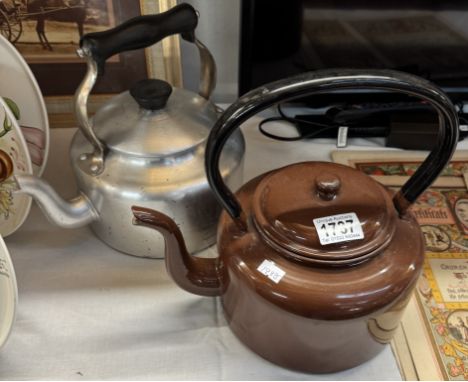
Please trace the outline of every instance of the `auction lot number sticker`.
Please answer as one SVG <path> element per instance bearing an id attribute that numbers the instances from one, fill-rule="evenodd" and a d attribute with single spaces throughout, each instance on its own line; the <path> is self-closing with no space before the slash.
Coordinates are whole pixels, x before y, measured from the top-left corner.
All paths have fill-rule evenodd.
<path id="1" fill-rule="evenodd" d="M 313 219 L 313 222 L 317 231 L 320 243 L 324 245 L 348 241 L 363 239 L 364 237 L 360 221 L 355 213 L 351 212 L 352 213 L 341 214 L 329 216 Z"/>
<path id="2" fill-rule="evenodd" d="M 268 260 L 264 260 L 257 269 L 258 271 L 276 283 L 280 283 L 279 282 L 285 274 L 285 271 L 284 271 L 277 266 L 276 266 L 274 262 Z"/>

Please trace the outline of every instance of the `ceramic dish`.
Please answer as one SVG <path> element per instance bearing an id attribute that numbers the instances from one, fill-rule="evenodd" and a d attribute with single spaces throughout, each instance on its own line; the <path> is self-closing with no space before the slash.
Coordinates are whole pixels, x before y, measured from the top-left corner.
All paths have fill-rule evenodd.
<path id="1" fill-rule="evenodd" d="M 22 225 L 28 214 L 31 206 L 32 200 L 29 196 L 22 194 L 15 194 L 16 184 L 12 177 L 10 177 L 11 173 L 25 173 L 32 174 L 32 165 L 31 161 L 24 137 L 13 113 L 3 98 L 0 96 L 0 155 L 8 155 L 12 161 L 11 168 L 0 168 L 0 174 L 2 178 L 0 184 L 0 235 L 5 237 L 16 231 Z"/>
<path id="2" fill-rule="evenodd" d="M 25 61 L 12 44 L 0 35 L 0 96 L 4 98 L 10 106 L 22 129 L 33 164 L 33 173 L 38 176 L 42 175 L 47 160 L 49 144 L 49 130 L 47 113 L 44 101 L 40 90 L 33 74 Z"/>
<path id="3" fill-rule="evenodd" d="M 16 278 L 14 270 L 8 250 L 1 236 L 0 237 L 0 349 L 2 348 L 10 335 L 15 318 L 18 295 Z"/>

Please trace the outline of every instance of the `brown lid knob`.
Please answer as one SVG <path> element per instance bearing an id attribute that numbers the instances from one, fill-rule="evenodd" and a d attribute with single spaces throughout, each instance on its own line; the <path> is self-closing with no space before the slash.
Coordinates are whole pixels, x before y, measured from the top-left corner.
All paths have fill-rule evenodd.
<path id="1" fill-rule="evenodd" d="M 317 190 L 319 197 L 323 200 L 333 200 L 336 196 L 341 186 L 341 182 L 339 178 L 335 175 L 326 173 L 328 174 L 321 174 L 317 176 L 315 182 Z"/>

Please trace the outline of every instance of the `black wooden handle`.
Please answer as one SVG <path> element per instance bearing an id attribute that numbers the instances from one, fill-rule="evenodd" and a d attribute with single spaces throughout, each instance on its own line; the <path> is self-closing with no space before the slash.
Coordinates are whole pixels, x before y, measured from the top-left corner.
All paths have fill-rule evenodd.
<path id="1" fill-rule="evenodd" d="M 166 37 L 175 34 L 181 34 L 184 39 L 191 42 L 195 41 L 194 31 L 198 23 L 198 17 L 194 8 L 188 4 L 183 3 L 163 13 L 152 15 L 144 15 L 133 18 L 114 28 L 101 32 L 90 33 L 83 36 L 80 42 L 80 47 L 87 50 L 96 62 L 98 66 L 99 74 L 103 72 L 106 60 L 110 57 L 121 52 L 145 48 L 154 44 Z"/>

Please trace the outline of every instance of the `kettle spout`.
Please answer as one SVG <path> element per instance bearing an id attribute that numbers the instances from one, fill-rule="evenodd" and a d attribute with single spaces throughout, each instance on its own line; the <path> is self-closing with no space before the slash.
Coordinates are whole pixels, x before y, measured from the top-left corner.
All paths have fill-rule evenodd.
<path id="1" fill-rule="evenodd" d="M 83 226 L 99 218 L 99 215 L 87 197 L 83 194 L 69 201 L 63 200 L 48 183 L 41 179 L 31 175 L 22 174 L 13 176 L 19 188 L 14 192 L 30 195 L 40 207 L 49 220 L 61 227 L 68 228 L 74 228 Z"/>
<path id="2" fill-rule="evenodd" d="M 158 231 L 163 235 L 165 242 L 165 259 L 167 271 L 176 283 L 183 289 L 194 294 L 206 296 L 217 296 L 221 295 L 221 285 L 218 270 L 218 258 L 205 258 L 192 256 L 188 252 L 181 232 L 177 225 L 171 218 L 164 214 L 154 210 L 142 207 L 133 206 L 132 210 L 134 217 L 133 224 L 149 227 Z"/>

